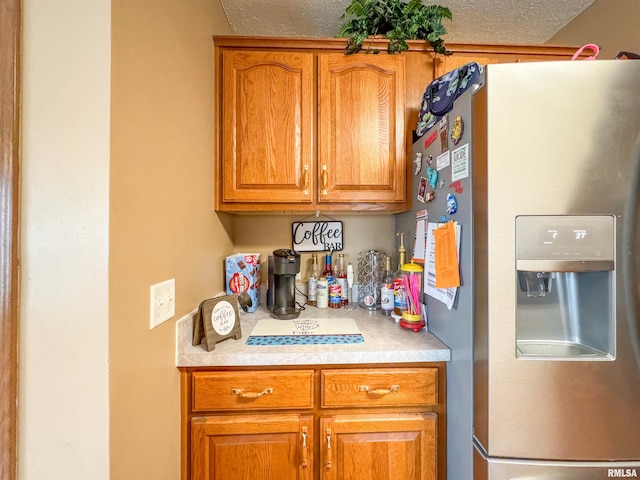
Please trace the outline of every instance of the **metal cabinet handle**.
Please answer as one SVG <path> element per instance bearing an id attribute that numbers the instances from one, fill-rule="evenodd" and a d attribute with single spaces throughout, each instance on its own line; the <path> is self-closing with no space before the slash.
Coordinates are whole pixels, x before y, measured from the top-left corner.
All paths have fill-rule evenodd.
<path id="1" fill-rule="evenodd" d="M 309 195 L 309 167 L 308 165 L 304 165 L 303 170 L 303 194 L 305 195 Z"/>
<path id="2" fill-rule="evenodd" d="M 327 470 L 331 469 L 332 467 L 332 462 L 331 441 L 331 429 L 327 428 L 326 430 L 327 450 L 326 455 L 327 453 L 327 458 L 325 466 Z"/>
<path id="3" fill-rule="evenodd" d="M 301 467 L 303 468 L 307 468 L 308 466 L 308 458 L 307 437 L 307 432 L 306 434 L 307 428 L 303 426 L 302 431 L 302 458 Z"/>
<path id="4" fill-rule="evenodd" d="M 361 385 L 358 390 L 361 392 L 366 392 L 370 395 L 376 395 L 378 396 L 387 395 L 394 392 L 398 392 L 400 387 L 399 385 L 393 385 L 388 388 L 381 388 L 373 389 L 366 385 Z"/>
<path id="5" fill-rule="evenodd" d="M 322 180 L 322 195 L 327 195 L 328 181 L 328 176 L 327 167 L 326 165 L 322 165 L 322 172 L 321 176 Z"/>
<path id="6" fill-rule="evenodd" d="M 232 394 L 240 397 L 241 398 L 250 399 L 254 399 L 262 397 L 264 395 L 271 394 L 275 393 L 273 388 L 266 388 L 261 392 L 245 392 L 241 389 L 234 388 L 231 391 Z"/>

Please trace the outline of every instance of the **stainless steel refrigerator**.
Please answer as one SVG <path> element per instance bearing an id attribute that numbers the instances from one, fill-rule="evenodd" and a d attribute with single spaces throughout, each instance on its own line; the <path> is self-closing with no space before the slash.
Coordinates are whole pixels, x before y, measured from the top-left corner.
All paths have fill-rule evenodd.
<path id="1" fill-rule="evenodd" d="M 397 228 L 415 234 L 416 212 L 426 208 L 431 222 L 455 220 L 460 224 L 459 262 L 461 283 L 451 307 L 429 295 L 422 296 L 428 311 L 428 328 L 453 350 L 447 376 L 448 479 L 523 480 L 633 478 L 640 476 L 640 134 L 640 61 L 607 60 L 527 63 L 487 66 L 482 87 L 459 98 L 448 116 L 448 138 L 458 116 L 463 121 L 463 134 L 451 151 L 469 143 L 466 176 L 457 183 L 448 180 L 461 169 L 453 162 L 437 173 L 444 181 L 427 203 L 417 201 L 413 212 L 397 215 Z M 431 131 L 415 141 L 413 153 L 422 153 L 423 160 L 443 153 L 437 141 L 424 148 Z M 455 197 L 456 213 L 447 212 L 449 193 Z M 421 173 L 414 177 L 414 192 L 419 195 Z"/>

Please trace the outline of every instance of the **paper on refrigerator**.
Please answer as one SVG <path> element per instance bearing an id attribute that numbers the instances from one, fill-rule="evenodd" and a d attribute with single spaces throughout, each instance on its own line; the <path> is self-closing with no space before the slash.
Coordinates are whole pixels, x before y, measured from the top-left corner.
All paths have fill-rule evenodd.
<path id="1" fill-rule="evenodd" d="M 412 259 L 413 260 L 419 263 L 424 263 L 426 256 L 426 226 L 428 222 L 428 211 L 426 209 L 416 212 L 416 228 L 414 248 Z"/>
<path id="2" fill-rule="evenodd" d="M 439 288 L 436 287 L 436 249 L 435 230 L 439 228 L 439 224 L 431 222 L 427 223 L 426 246 L 425 269 L 424 293 L 444 303 L 450 311 L 453 305 L 459 287 Z M 456 222 L 452 222 L 455 228 L 457 254 L 459 259 L 461 225 Z"/>

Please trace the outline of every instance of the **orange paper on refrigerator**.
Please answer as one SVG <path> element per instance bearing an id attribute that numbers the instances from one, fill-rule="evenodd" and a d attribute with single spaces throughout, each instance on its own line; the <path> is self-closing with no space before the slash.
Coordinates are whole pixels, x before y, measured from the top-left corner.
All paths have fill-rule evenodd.
<path id="1" fill-rule="evenodd" d="M 450 221 L 434 230 L 435 252 L 435 265 L 436 275 L 435 284 L 436 288 L 448 288 L 460 286 L 459 268 L 456 237 L 456 229 L 453 221 Z"/>

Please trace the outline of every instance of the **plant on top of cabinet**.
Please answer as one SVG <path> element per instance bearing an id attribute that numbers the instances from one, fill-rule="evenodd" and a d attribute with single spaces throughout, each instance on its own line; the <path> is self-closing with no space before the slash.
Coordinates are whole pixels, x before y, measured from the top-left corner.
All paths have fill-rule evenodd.
<path id="1" fill-rule="evenodd" d="M 338 37 L 348 37 L 348 43 L 346 47 L 346 54 L 353 54 L 361 50 L 364 42 L 369 36 L 382 35 L 389 40 L 388 47 L 388 53 L 399 53 L 408 49 L 407 40 L 424 40 L 428 42 L 436 53 L 447 55 L 451 53 L 445 47 L 444 42 L 440 37 L 447 32 L 442 23 L 443 18 L 452 19 L 452 14 L 449 8 L 436 5 L 424 5 L 421 0 L 411 0 L 407 2 L 403 0 L 352 0 L 341 17 L 345 22 L 338 33 Z M 379 53 L 376 49 L 367 48 L 367 52 Z"/>

